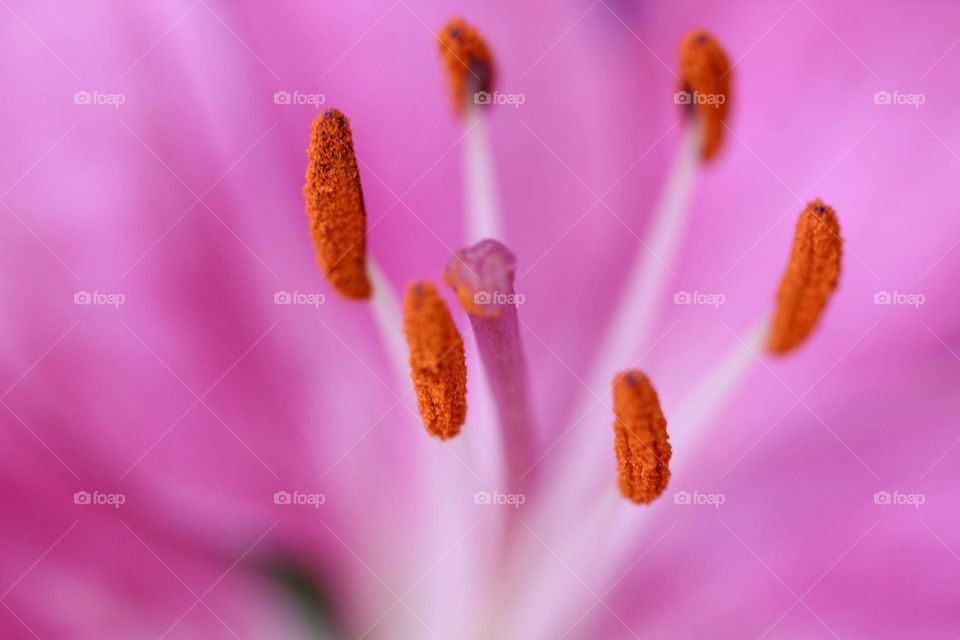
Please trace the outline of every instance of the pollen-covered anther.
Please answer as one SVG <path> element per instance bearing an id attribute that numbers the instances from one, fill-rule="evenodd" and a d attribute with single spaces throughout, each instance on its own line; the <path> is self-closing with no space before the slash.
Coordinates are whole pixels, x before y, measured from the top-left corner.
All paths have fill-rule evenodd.
<path id="1" fill-rule="evenodd" d="M 325 276 L 336 290 L 345 297 L 353 299 L 365 299 L 370 297 L 371 285 L 367 275 L 365 243 L 366 217 L 358 169 L 349 122 L 343 113 L 335 109 L 326 109 L 313 121 L 308 157 L 304 194 L 311 232 L 319 265 Z"/>
<path id="2" fill-rule="evenodd" d="M 621 493 L 632 501 L 639 503 L 650 503 L 664 491 L 670 478 L 669 463 L 673 452 L 668 438 L 666 420 L 662 412 L 656 392 L 647 376 L 638 370 L 631 370 L 617 375 L 613 382 L 615 451 L 618 465 L 618 482 Z"/>
<path id="3" fill-rule="evenodd" d="M 475 28 L 459 17 L 453 17 L 441 30 L 437 35 L 442 60 L 450 78 L 451 94 L 457 111 L 465 111 L 470 105 L 487 103 L 486 97 L 480 92 L 489 93 L 493 85 L 494 75 L 494 67 L 492 57 L 485 41 Z"/>
<path id="4" fill-rule="evenodd" d="M 789 262 L 777 295 L 777 303 L 767 347 L 774 353 L 784 354 L 799 346 L 813 330 L 838 282 L 841 267 L 842 241 L 838 219 L 833 209 L 818 199 L 809 203 L 801 213 L 796 226 L 795 236 Z"/>
<path id="5" fill-rule="evenodd" d="M 719 148 L 724 134 L 724 124 L 729 110 L 731 71 L 729 59 L 714 37 L 706 30 L 695 30 L 686 35 L 680 44 L 680 92 L 676 101 L 694 110 L 702 122 L 703 130 L 702 156 L 704 160 L 712 158 Z"/>
<path id="6" fill-rule="evenodd" d="M 430 434 L 445 440 L 458 434 L 466 416 L 466 367 L 463 340 L 453 321 L 449 310 L 431 282 L 416 282 L 407 287 L 404 302 L 404 332 L 409 346 L 411 374 L 418 400 L 418 405 L 425 427 Z"/>

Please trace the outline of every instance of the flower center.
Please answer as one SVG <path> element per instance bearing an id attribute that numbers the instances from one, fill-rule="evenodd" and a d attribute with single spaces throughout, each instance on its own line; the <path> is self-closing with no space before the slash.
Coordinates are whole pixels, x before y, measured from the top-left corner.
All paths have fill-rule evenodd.
<path id="1" fill-rule="evenodd" d="M 515 487 L 536 466 L 526 364 L 520 337 L 517 303 L 523 299 L 514 292 L 515 256 L 495 238 L 501 237 L 494 192 L 493 167 L 478 101 L 473 98 L 493 87 L 492 55 L 476 29 L 456 17 L 437 34 L 456 109 L 464 114 L 469 242 L 481 241 L 456 253 L 443 274 L 470 320 L 501 428 L 507 481 Z M 620 492 L 634 503 L 650 503 L 663 493 L 670 479 L 673 444 L 684 454 L 673 465 L 690 460 L 696 439 L 725 400 L 744 379 L 765 336 L 770 351 L 783 354 L 799 346 L 813 330 L 838 280 L 842 243 L 835 211 L 816 199 L 801 214 L 788 267 L 778 293 L 772 328 L 767 332 L 766 318 L 743 346 L 727 356 L 670 419 L 678 426 L 672 446 L 657 394 L 647 375 L 631 368 L 613 380 L 614 443 Z M 693 185 L 699 167 L 717 153 L 724 135 L 730 89 L 730 61 L 715 39 L 700 29 L 689 34 L 680 45 L 681 92 L 676 101 L 689 109 L 677 161 L 653 215 L 649 240 L 636 255 L 621 299 L 588 380 L 591 389 L 601 389 L 614 371 L 644 346 L 681 238 Z M 398 362 L 395 336 L 401 323 L 393 289 L 365 253 L 365 213 L 349 123 L 340 111 L 328 109 L 313 123 L 305 197 L 319 264 L 335 289 L 348 298 L 369 298 L 382 335 Z M 409 286 L 404 299 L 402 325 L 409 354 L 408 364 L 424 425 L 430 434 L 445 440 L 458 434 L 466 418 L 466 366 L 463 340 L 434 284 L 420 281 Z M 575 512 L 607 534 L 605 517 L 589 517 L 599 501 L 596 485 L 609 481 L 609 440 L 598 437 L 595 429 L 585 428 L 574 434 L 550 463 L 552 469 L 537 476 L 537 504 L 523 516 L 531 531 L 549 531 L 558 509 Z M 516 578 L 525 597 L 535 593 L 561 610 L 570 595 L 567 585 L 535 570 Z M 574 414 L 587 425 L 603 423 L 611 408 L 586 397 L 587 410 Z M 637 537 L 638 529 L 630 529 L 628 537 L 608 539 L 606 552 L 617 556 Z M 519 610 L 519 620 L 504 619 L 503 627 L 523 629 L 528 607 Z M 535 633 L 507 633 L 501 637 L 541 637 Z M 627 515 L 622 509 L 610 511 L 616 517 Z M 617 506 L 624 503 L 610 490 Z"/>

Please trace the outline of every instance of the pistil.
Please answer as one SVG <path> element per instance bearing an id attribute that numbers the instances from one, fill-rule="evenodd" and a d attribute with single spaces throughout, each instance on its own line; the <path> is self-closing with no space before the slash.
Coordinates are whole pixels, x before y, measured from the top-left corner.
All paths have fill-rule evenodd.
<path id="1" fill-rule="evenodd" d="M 519 484 L 532 464 L 531 458 L 533 431 L 528 401 L 527 372 L 520 333 L 517 306 L 518 297 L 514 290 L 515 259 L 512 253 L 502 244 L 494 240 L 486 240 L 458 252 L 446 267 L 445 280 L 455 291 L 462 308 L 470 315 L 477 347 L 484 367 L 501 426 L 508 485 L 515 487 Z"/>

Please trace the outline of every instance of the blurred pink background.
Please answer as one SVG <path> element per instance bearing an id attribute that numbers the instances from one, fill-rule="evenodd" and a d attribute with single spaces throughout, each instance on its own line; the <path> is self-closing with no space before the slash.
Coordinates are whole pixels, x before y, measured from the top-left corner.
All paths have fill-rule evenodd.
<path id="1" fill-rule="evenodd" d="M 702 1 L 278 1 L 171 0 L 165 2 L 1 0 L 0 248 L 3 330 L 0 334 L 0 509 L 0 635 L 5 638 L 509 638 L 508 613 L 486 604 L 501 597 L 533 619 L 542 638 L 956 638 L 960 633 L 960 536 L 956 489 L 960 474 L 960 308 L 955 304 L 960 235 L 956 185 L 960 174 L 960 5 L 950 2 Z M 583 517 L 577 512 L 517 533 L 533 548 L 529 560 L 559 573 L 574 605 L 557 609 L 503 580 L 491 569 L 501 543 L 488 506 L 473 504 L 473 493 L 491 488 L 469 459 L 469 441 L 483 438 L 489 425 L 471 424 L 448 446 L 429 440 L 408 406 L 366 306 L 339 300 L 316 269 L 301 195 L 309 124 L 325 104 L 351 117 L 370 225 L 368 248 L 398 289 L 414 278 L 438 279 L 452 252 L 463 244 L 462 126 L 451 110 L 433 32 L 457 13 L 481 29 L 496 56 L 499 90 L 525 96 L 523 105 L 492 107 L 489 121 L 508 244 L 517 256 L 525 344 L 543 453 L 569 429 L 593 429 L 612 442 L 610 424 L 573 424 L 581 379 L 609 319 L 679 144 L 683 113 L 674 102 L 677 42 L 692 28 L 712 30 L 734 61 L 732 114 L 722 154 L 700 172 L 668 297 L 658 302 L 653 340 L 635 358 L 656 383 L 666 415 L 695 401 L 693 384 L 771 307 L 802 203 L 820 196 L 838 211 L 846 244 L 841 284 L 810 342 L 789 359 L 764 358 L 711 422 L 688 473 L 675 476 L 663 498 L 637 515 L 647 522 L 627 550 L 611 558 L 603 537 L 559 551 L 550 540 Z M 672 291 L 721 292 L 722 307 L 673 305 Z M 602 561 L 620 566 L 616 581 L 594 582 L 578 569 Z M 317 306 L 274 304 L 278 291 L 325 296 Z M 677 503 L 679 491 L 724 497 L 720 506 Z M 277 491 L 309 497 L 312 504 L 277 504 Z"/>

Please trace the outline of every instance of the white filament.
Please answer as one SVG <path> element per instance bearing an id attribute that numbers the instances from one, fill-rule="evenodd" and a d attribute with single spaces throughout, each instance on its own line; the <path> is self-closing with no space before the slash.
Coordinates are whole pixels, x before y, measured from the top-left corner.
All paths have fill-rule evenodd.
<path id="1" fill-rule="evenodd" d="M 375 322 L 394 374 L 394 383 L 402 394 L 409 386 L 410 376 L 407 347 L 403 331 L 403 315 L 399 297 L 397 292 L 375 260 L 368 257 L 367 267 L 372 289 L 370 305 Z"/>
<path id="2" fill-rule="evenodd" d="M 682 473 L 689 458 L 688 452 L 693 451 L 711 419 L 737 391 L 757 361 L 758 353 L 762 353 L 769 332 L 770 318 L 765 316 L 751 328 L 745 338 L 740 339 L 705 377 L 702 383 L 688 395 L 684 395 L 685 403 L 674 415 L 671 422 L 678 427 L 668 430 L 675 461 L 671 466 L 677 472 Z"/>
<path id="3" fill-rule="evenodd" d="M 463 168 L 465 221 L 465 245 L 469 246 L 485 239 L 504 240 L 503 224 L 499 201 L 494 159 L 484 107 L 468 104 L 464 114 Z M 467 453 L 482 479 L 484 490 L 492 490 L 499 485 L 505 485 L 503 479 L 507 476 L 506 454 L 502 434 L 497 430 L 488 430 L 486 426 L 495 420 L 495 409 L 486 379 L 486 372 L 479 357 L 467 355 L 470 360 L 468 390 L 477 392 L 468 394 L 468 410 L 465 430 L 475 431 L 470 438 Z"/>
<path id="4" fill-rule="evenodd" d="M 464 166 L 466 225 L 466 236 L 467 244 L 472 244 L 487 238 L 503 240 L 503 227 L 499 204 L 493 159 L 486 119 L 483 108 L 471 105 L 466 108 L 464 123 L 466 128 L 463 148 L 464 152 Z"/>

